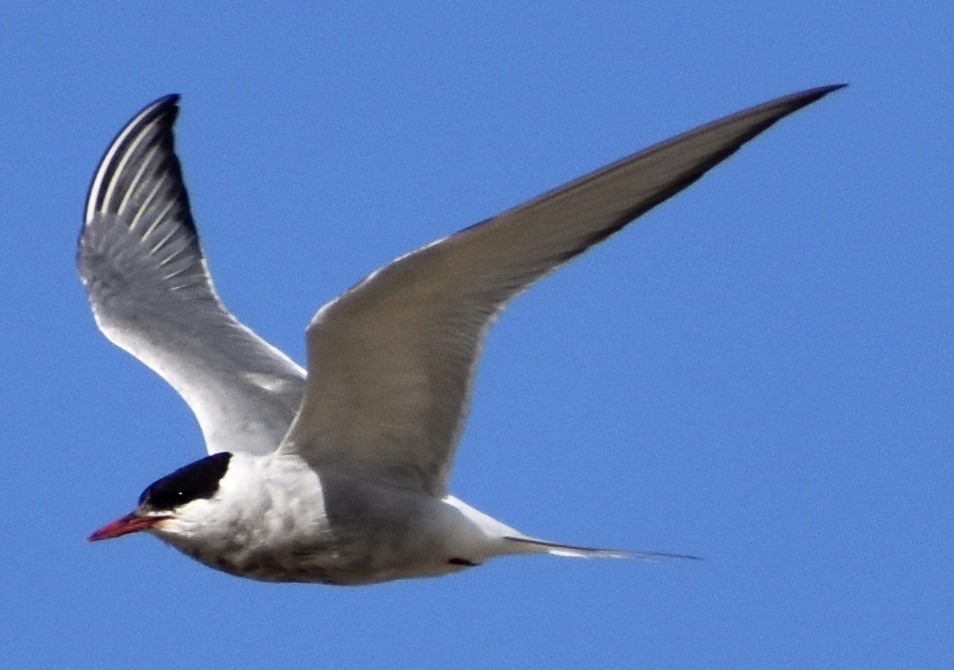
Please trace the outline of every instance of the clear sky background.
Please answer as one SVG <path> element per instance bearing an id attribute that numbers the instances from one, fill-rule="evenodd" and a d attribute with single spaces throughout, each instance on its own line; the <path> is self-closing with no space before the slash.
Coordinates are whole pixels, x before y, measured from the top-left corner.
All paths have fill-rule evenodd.
<path id="1" fill-rule="evenodd" d="M 10 3 L 0 10 L 0 199 L 3 219 L 2 382 L 0 657 L 5 668 L 340 667 L 954 668 L 952 264 L 952 5 L 948 3 L 472 3 L 463 11 L 438 2 L 373 9 L 291 7 L 233 11 L 231 3 Z M 183 94 L 177 143 L 211 268 L 226 304 L 259 333 L 302 362 L 305 325 L 319 306 L 388 260 L 656 141 L 777 95 L 839 81 L 851 86 L 782 122 L 696 185 L 520 298 L 492 331 L 452 481 L 455 494 L 525 531 L 566 542 L 694 553 L 706 561 L 654 563 L 537 558 L 500 560 L 456 576 L 359 588 L 258 584 L 208 570 L 144 535 L 90 546 L 85 535 L 133 506 L 144 485 L 204 453 L 199 430 L 184 403 L 159 378 L 107 342 L 95 328 L 74 265 L 74 247 L 89 179 L 110 139 L 139 108 L 166 92 Z"/>

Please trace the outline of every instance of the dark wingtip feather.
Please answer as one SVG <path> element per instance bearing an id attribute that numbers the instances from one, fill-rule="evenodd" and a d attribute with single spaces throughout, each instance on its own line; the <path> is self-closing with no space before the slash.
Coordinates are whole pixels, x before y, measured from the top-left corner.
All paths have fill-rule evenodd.
<path id="1" fill-rule="evenodd" d="M 686 173 L 683 179 L 672 183 L 670 187 L 661 191 L 653 198 L 641 203 L 638 207 L 626 212 L 610 226 L 593 232 L 591 236 L 583 239 L 578 247 L 570 250 L 560 258 L 560 262 L 568 261 L 611 236 L 645 213 L 659 205 L 697 181 L 713 168 L 734 154 L 749 141 L 789 115 L 817 101 L 821 98 L 837 90 L 844 88 L 847 84 L 842 83 L 813 88 L 774 100 L 774 105 L 780 108 L 779 112 L 762 123 L 754 126 L 733 145 L 727 146 L 724 151 L 713 154 L 706 162 L 702 163 L 694 170 Z M 648 153 L 659 147 L 667 145 L 683 136 L 677 136 L 640 153 Z M 684 135 L 697 133 L 708 126 L 702 126 Z M 733 116 L 745 115 L 753 110 L 747 109 Z M 732 117 L 726 117 L 710 124 L 720 123 Z"/>
<path id="2" fill-rule="evenodd" d="M 794 94 L 789 97 L 794 101 L 798 101 L 793 109 L 799 109 L 812 103 L 833 92 L 847 87 L 848 83 L 839 83 L 819 87 Z M 783 98 L 780 102 L 785 101 Z"/>
<path id="3" fill-rule="evenodd" d="M 167 115 L 166 125 L 170 134 L 178 114 L 180 95 L 174 92 L 161 97 L 147 105 L 134 116 L 130 120 L 112 140 L 100 160 L 89 186 L 84 211 L 84 224 L 88 218 L 88 213 L 92 210 L 101 209 L 104 192 L 95 193 L 97 183 L 108 183 L 110 171 L 114 166 L 106 164 L 112 157 L 124 155 L 123 147 L 137 137 L 140 129 L 151 124 L 157 117 Z"/>

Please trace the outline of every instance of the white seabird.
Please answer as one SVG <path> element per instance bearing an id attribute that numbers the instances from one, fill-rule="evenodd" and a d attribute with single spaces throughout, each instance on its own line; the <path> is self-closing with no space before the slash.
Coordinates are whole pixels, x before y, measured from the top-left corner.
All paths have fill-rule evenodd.
<path id="1" fill-rule="evenodd" d="M 701 127 L 623 159 L 499 215 L 397 259 L 320 309 L 307 328 L 308 373 L 241 323 L 222 304 L 212 284 L 192 216 L 172 136 L 179 96 L 166 96 L 147 106 L 128 123 L 106 152 L 90 186 L 77 260 L 98 326 L 109 339 L 158 373 L 182 395 L 197 417 L 209 454 L 146 487 L 134 511 L 93 533 L 93 541 L 145 530 L 210 567 L 257 580 L 360 584 L 454 572 L 498 556 L 543 553 L 575 557 L 678 556 L 654 552 L 624 552 L 571 546 L 532 538 L 480 512 L 447 493 L 448 475 L 470 401 L 475 368 L 486 332 L 509 300 L 539 279 L 688 186 L 775 122 L 837 89 L 836 84 L 776 99 Z"/>

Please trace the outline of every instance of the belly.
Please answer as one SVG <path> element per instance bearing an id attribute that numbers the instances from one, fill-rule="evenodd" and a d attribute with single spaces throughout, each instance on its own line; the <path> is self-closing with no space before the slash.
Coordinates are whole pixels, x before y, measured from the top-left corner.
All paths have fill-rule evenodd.
<path id="1" fill-rule="evenodd" d="M 179 550 L 209 567 L 237 576 L 268 582 L 306 582 L 339 585 L 362 585 L 399 579 L 438 576 L 459 571 L 478 564 L 483 557 L 471 549 L 472 524 L 455 509 L 434 498 L 417 495 L 365 495 L 354 487 L 349 487 L 348 495 L 327 491 L 323 515 L 310 520 L 300 511 L 283 518 L 273 511 L 266 515 L 268 524 L 259 519 L 245 528 L 236 528 L 216 542 L 186 543 L 175 537 L 159 537 Z"/>
<path id="2" fill-rule="evenodd" d="M 392 543 L 379 543 L 360 542 L 360 546 L 337 545 L 333 547 L 319 546 L 299 546 L 292 550 L 277 548 L 252 552 L 242 550 L 209 553 L 176 547 L 191 557 L 209 567 L 236 576 L 267 582 L 289 582 L 320 583 L 334 585 L 362 585 L 409 578 L 434 577 L 456 572 L 479 564 L 475 560 L 457 556 L 449 556 L 446 552 L 417 549 L 396 551 Z"/>

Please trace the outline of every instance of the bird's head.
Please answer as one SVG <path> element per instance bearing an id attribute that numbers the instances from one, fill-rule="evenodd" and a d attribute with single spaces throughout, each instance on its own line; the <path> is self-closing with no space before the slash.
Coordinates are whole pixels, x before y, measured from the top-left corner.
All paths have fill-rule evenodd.
<path id="1" fill-rule="evenodd" d="M 174 534 L 187 531 L 190 527 L 198 523 L 207 512 L 206 508 L 219 491 L 220 483 L 228 470 L 232 454 L 225 452 L 220 452 L 191 463 L 156 481 L 144 490 L 134 511 L 104 526 L 89 536 L 89 542 L 114 538 L 140 531 L 152 530 Z"/>

